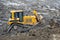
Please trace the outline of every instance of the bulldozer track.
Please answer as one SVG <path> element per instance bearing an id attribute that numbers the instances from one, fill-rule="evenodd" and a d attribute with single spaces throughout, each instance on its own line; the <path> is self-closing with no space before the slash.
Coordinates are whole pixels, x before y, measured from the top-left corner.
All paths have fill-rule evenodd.
<path id="1" fill-rule="evenodd" d="M 33 29 L 39 30 L 37 29 L 43 29 L 47 27 L 44 27 L 45 25 L 38 23 L 37 24 L 30 27 L 31 28 L 24 29 L 23 27 L 23 30 L 19 32 L 21 33 L 28 32 Z M 3 35 L 10 34 L 10 30 L 11 30 L 13 25 L 11 25 L 7 31 L 1 33 L 0 35 Z M 27 26 L 25 25 L 24 25 L 25 27 Z"/>

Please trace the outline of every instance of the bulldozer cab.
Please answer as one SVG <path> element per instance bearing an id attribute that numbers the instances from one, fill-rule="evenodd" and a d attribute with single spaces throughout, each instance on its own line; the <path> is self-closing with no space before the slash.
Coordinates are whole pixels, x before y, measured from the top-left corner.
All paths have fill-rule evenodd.
<path id="1" fill-rule="evenodd" d="M 19 20 L 19 22 L 23 22 L 23 18 L 24 14 L 23 10 L 13 10 L 15 11 L 11 11 L 10 15 L 10 19 Z"/>

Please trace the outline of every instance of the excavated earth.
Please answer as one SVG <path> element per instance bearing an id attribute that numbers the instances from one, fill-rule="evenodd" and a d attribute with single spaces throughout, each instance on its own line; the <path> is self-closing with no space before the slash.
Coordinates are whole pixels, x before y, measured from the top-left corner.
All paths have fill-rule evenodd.
<path id="1" fill-rule="evenodd" d="M 0 35 L 0 40 L 60 40 L 59 38 L 60 38 L 60 22 L 58 22 L 58 24 L 53 22 L 50 22 L 50 24 L 47 23 L 48 22 L 50 21 L 47 19 L 47 21 L 45 23 L 47 23 L 47 26 L 44 26 L 45 28 L 36 28 L 36 29 L 33 29 L 28 32 L 25 32 L 25 33 L 16 33 L 16 34 L 11 34 L 9 33 L 10 34 Z M 9 12 L 7 12 L 9 8 L 10 9 L 10 8 L 7 7 L 8 7 L 2 4 L 1 4 L 1 2 L 0 2 L 0 33 L 3 33 L 1 31 L 4 30 L 8 25 L 7 25 L 7 22 L 9 17 L 7 16 Z M 53 11 L 48 16 L 51 14 L 52 16 L 50 16 L 51 18 L 52 16 L 57 16 L 57 15 L 54 15 L 56 13 L 57 14 L 57 12 L 52 13 Z M 53 24 L 54 28 L 50 28 L 50 26 L 52 26 Z M 58 15 L 60 16 L 59 14 L 60 14 L 60 11 L 58 12 L 59 13 Z M 11 8 L 11 9 L 15 9 L 15 8 Z M 58 36 L 58 39 L 56 39 L 57 37 Z M 3 15 L 3 14 L 5 14 Z M 59 18 L 60 19 L 60 17 Z M 54 25 L 54 24 L 56 24 Z M 49 25 L 51 25 L 49 26 Z M 2 29 L 2 28 L 4 28 Z M 56 35 L 58 35 L 56 36 Z M 48 11 L 49 12 L 49 11 Z M 55 19 L 54 19 L 55 20 Z M 60 21 L 60 20 L 59 20 Z M 56 38 L 55 37 L 56 37 Z"/>
<path id="2" fill-rule="evenodd" d="M 60 35 L 60 25 L 59 27 L 60 24 L 55 23 L 55 26 L 54 23 L 55 22 L 50 23 L 51 27 L 53 24 L 55 27 L 56 28 L 50 28 L 47 26 L 48 27 L 44 26 L 46 28 L 41 28 L 33 29 L 28 32 L 23 33 L 11 34 L 0 35 L 0 40 L 55 40 L 53 36 L 53 35 L 57 34 Z M 3 30 L 5 29 L 5 26 L 7 26 L 6 22 L 8 21 L 3 19 L 5 16 L 3 17 L 2 15 L 0 18 L 1 19 L 0 22 L 0 34 L 1 32 L 1 28 L 3 27 L 2 31 Z M 59 21 L 58 23 L 60 23 Z M 48 21 L 47 20 L 47 22 L 48 22 Z M 57 40 L 57 39 L 56 38 L 56 40 Z"/>
<path id="3" fill-rule="evenodd" d="M 33 29 L 28 32 L 22 33 L 12 34 L 8 34 L 2 35 L 0 36 L 0 40 L 53 40 L 53 34 L 60 34 L 60 27 L 52 28 L 47 27 L 43 29 L 39 28 L 38 30 L 34 29 Z"/>
<path id="4" fill-rule="evenodd" d="M 49 28 L 48 26 L 44 26 L 45 28 L 37 28 L 37 29 L 33 29 L 28 32 L 25 32 L 25 33 L 17 33 L 17 34 L 5 34 L 5 35 L 0 35 L 0 40 L 57 40 L 57 39 L 54 39 L 54 36 L 53 35 L 57 34 L 60 35 L 60 26 L 59 26 L 60 24 L 55 23 L 55 25 L 54 25 L 54 22 L 51 23 L 50 21 L 50 25 L 52 26 L 53 25 L 55 26 L 55 28 Z M 4 30 L 6 25 L 7 26 L 6 22 L 8 21 L 3 19 L 5 16 L 4 17 L 2 16 L 0 17 L 1 20 L 0 20 L 0 33 L 1 33 L 1 30 Z M 3 29 L 1 29 L 3 27 Z M 60 22 L 57 22 L 60 23 Z M 48 20 L 48 19 L 47 19 Z M 47 21 L 48 22 L 48 21 Z M 59 37 L 58 38 L 59 38 Z"/>

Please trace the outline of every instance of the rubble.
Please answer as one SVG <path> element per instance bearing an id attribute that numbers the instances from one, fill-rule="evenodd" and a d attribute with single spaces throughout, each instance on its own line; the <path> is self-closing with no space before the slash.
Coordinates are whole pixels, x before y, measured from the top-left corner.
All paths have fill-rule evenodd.
<path id="1" fill-rule="evenodd" d="M 36 3 L 36 0 L 32 1 L 33 0 L 28 1 L 30 0 L 23 1 L 25 0 L 21 0 L 15 1 L 17 0 L 13 1 L 15 0 L 12 1 L 6 0 L 0 0 L 0 34 L 1 32 L 2 31 L 6 29 L 6 26 L 8 26 L 7 23 L 9 17 L 8 14 L 9 16 L 9 11 L 15 9 L 21 9 L 26 10 L 26 11 L 30 10 L 37 9 L 40 14 L 43 15 L 44 19 L 43 17 L 43 23 L 47 26 L 43 26 L 46 28 L 39 28 L 33 29 L 26 33 L 17 33 L 16 35 L 12 34 L 13 35 L 8 34 L 6 35 L 2 35 L 0 36 L 0 40 L 52 40 L 52 34 L 60 34 L 60 7 L 59 9 L 60 5 L 59 7 L 60 0 L 59 0 L 56 2 L 55 0 L 51 0 L 47 1 L 47 0 L 45 1 L 47 2 L 43 1 L 38 0 Z M 51 3 L 49 2 L 54 1 L 54 4 L 53 2 Z M 54 27 L 55 28 L 50 28 L 50 27 Z M 7 2 L 8 5 L 6 5 Z M 17 5 L 18 3 L 18 7 Z M 18 2 L 19 1 L 21 2 Z M 58 1 L 59 1 L 59 2 L 58 3 Z M 15 2 L 15 3 L 14 4 L 14 2 Z M 49 3 L 50 3 L 50 4 L 49 5 Z M 19 7 L 19 5 L 20 5 L 20 6 Z M 56 6 L 57 5 L 59 6 Z M 54 8 L 53 9 L 53 7 L 54 7 Z M 27 13 L 28 13 L 29 12 L 27 12 Z M 28 10 L 27 10 L 27 9 L 28 9 Z"/>

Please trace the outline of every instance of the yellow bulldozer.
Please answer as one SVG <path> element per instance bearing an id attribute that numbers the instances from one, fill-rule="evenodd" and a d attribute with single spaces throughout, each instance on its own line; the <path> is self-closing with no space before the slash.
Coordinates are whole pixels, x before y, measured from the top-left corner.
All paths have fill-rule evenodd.
<path id="1" fill-rule="evenodd" d="M 8 28 L 7 32 L 11 32 L 14 28 L 15 31 L 19 30 L 20 31 L 25 31 L 29 30 L 38 24 L 42 22 L 41 21 L 43 18 L 44 17 L 40 15 L 39 17 L 38 14 L 36 10 L 33 10 L 32 13 L 34 15 L 23 15 L 25 14 L 24 11 L 25 10 L 13 10 L 11 11 L 10 12 L 10 17 L 8 21 L 9 28 Z M 29 14 L 29 13 L 28 12 L 28 14 Z M 19 27 L 20 27 L 20 28 L 19 29 Z"/>

